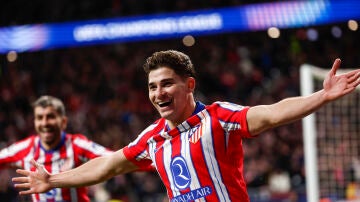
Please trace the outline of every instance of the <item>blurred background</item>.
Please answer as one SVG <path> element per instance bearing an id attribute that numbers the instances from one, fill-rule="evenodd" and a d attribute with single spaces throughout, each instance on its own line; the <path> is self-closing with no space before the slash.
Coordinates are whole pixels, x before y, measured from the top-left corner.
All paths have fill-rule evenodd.
<path id="1" fill-rule="evenodd" d="M 360 37 L 358 28 L 360 4 L 355 1 L 298 1 L 202 0 L 195 1 L 185 0 L 145 0 L 141 1 L 129 0 L 78 1 L 62 0 L 45 1 L 37 0 L 30 1 L 14 0 L 0 3 L 0 149 L 33 133 L 33 116 L 30 103 L 43 94 L 55 95 L 64 101 L 70 121 L 67 133 L 82 133 L 98 143 L 115 150 L 125 146 L 159 116 L 148 101 L 146 79 L 142 69 L 145 58 L 155 51 L 173 49 L 182 51 L 190 56 L 197 70 L 198 75 L 196 99 L 208 104 L 214 101 L 224 100 L 244 105 L 270 104 L 286 97 L 300 95 L 299 68 L 301 64 L 307 63 L 326 68 L 330 68 L 335 58 L 339 57 L 343 60 L 342 67 L 354 68 L 360 65 Z M 244 141 L 245 164 L 244 173 L 252 202 L 289 201 L 306 201 L 303 142 L 301 120 L 266 132 L 258 137 Z M 131 201 L 155 202 L 164 200 L 166 192 L 156 173 L 134 173 L 116 177 L 105 183 L 91 187 L 90 192 L 93 201 Z M 15 174 L 13 170 L 2 170 L 0 195 L 4 201 L 25 201 L 18 196 L 9 178 Z"/>

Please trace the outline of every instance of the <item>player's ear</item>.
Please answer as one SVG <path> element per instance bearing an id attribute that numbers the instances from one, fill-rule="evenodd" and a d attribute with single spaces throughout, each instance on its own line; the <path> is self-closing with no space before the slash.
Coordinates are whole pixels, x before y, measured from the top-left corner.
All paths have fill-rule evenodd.
<path id="1" fill-rule="evenodd" d="M 187 85 L 188 89 L 192 92 L 194 92 L 195 88 L 196 82 L 194 77 L 188 77 L 187 80 Z"/>
<path id="2" fill-rule="evenodd" d="M 65 116 L 63 116 L 62 119 L 62 124 L 61 122 L 62 126 L 61 126 L 64 131 L 67 127 L 68 122 L 68 118 Z"/>

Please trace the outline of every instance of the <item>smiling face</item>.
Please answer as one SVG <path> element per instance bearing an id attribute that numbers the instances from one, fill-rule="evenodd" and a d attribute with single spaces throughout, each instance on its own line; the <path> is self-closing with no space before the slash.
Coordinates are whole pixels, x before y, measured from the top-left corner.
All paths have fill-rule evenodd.
<path id="1" fill-rule="evenodd" d="M 35 129 L 39 135 L 40 137 L 42 146 L 44 146 L 46 150 L 52 149 L 58 145 L 61 139 L 61 132 L 66 128 L 67 122 L 67 118 L 64 116 L 60 115 L 56 109 L 52 106 L 42 107 L 43 106 L 38 106 L 34 108 L 34 121 Z"/>
<path id="2" fill-rule="evenodd" d="M 160 67 L 150 71 L 148 77 L 149 98 L 152 103 L 159 113 L 161 117 L 167 119 L 170 127 L 171 128 L 175 127 L 191 116 L 191 115 L 195 109 L 195 103 L 193 93 L 195 86 L 195 80 L 193 77 L 189 77 L 183 78 L 176 74 L 173 69 L 166 67 Z"/>

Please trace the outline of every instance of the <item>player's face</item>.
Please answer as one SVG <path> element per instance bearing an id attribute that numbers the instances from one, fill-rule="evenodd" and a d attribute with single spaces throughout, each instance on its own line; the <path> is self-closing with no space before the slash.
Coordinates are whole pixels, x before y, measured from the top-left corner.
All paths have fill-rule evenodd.
<path id="1" fill-rule="evenodd" d="M 190 77 L 185 79 L 176 74 L 172 69 L 166 67 L 162 67 L 157 69 L 153 70 L 149 73 L 148 85 L 149 91 L 149 98 L 152 103 L 162 117 L 170 121 L 175 126 L 183 121 L 191 115 L 194 110 L 195 106 L 193 96 L 193 92 L 195 84 L 194 78 Z"/>
<path id="2" fill-rule="evenodd" d="M 66 128 L 67 122 L 67 118 L 63 116 L 62 116 L 56 111 L 54 107 L 50 106 L 44 108 L 39 106 L 34 108 L 34 122 L 35 128 L 37 132 L 40 136 L 42 145 L 47 149 L 51 149 L 57 146 L 61 139 L 61 132 Z"/>

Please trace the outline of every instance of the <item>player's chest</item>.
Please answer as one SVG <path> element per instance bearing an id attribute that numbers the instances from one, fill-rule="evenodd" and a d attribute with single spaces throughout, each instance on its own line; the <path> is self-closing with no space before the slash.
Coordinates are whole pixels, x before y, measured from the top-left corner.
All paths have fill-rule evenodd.
<path id="1" fill-rule="evenodd" d="M 148 142 L 149 146 L 149 152 L 150 156 L 154 162 L 161 163 L 169 164 L 174 158 L 180 156 L 183 158 L 194 158 L 202 155 L 203 151 L 206 150 L 212 149 L 213 143 L 216 139 L 214 131 L 216 128 L 208 122 L 204 122 L 190 126 L 184 127 L 180 127 L 175 130 L 172 130 L 168 132 L 162 132 L 158 134 L 158 136 Z"/>
<path id="2" fill-rule="evenodd" d="M 62 151 L 46 152 L 40 152 L 38 156 L 36 156 L 36 161 L 41 164 L 44 165 L 47 170 L 51 171 L 51 173 L 56 173 L 61 172 L 72 169 L 76 166 L 77 159 L 75 159 L 75 157 L 72 151 L 68 151 L 64 150 L 62 153 Z"/>

